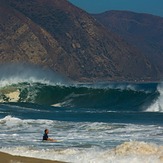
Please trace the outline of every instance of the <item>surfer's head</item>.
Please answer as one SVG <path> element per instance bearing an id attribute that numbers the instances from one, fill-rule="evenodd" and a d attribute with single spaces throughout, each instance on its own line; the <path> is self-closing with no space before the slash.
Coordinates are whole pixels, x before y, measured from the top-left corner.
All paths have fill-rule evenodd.
<path id="1" fill-rule="evenodd" d="M 44 134 L 46 134 L 50 133 L 49 132 L 48 128 L 47 130 L 46 128 L 44 132 L 46 133 Z"/>

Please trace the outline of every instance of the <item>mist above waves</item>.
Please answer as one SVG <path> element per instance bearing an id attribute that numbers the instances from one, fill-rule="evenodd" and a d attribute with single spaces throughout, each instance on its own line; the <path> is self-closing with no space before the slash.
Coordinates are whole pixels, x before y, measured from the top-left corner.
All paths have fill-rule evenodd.
<path id="1" fill-rule="evenodd" d="M 5 87 L 3 86 L 10 85 L 25 82 L 31 83 L 35 83 L 39 82 L 40 83 L 53 85 L 58 84 L 65 84 L 69 83 L 70 80 L 63 76 L 47 68 L 40 67 L 35 65 L 27 64 L 20 64 L 13 63 L 15 64 L 6 64 L 0 65 L 0 87 Z"/>

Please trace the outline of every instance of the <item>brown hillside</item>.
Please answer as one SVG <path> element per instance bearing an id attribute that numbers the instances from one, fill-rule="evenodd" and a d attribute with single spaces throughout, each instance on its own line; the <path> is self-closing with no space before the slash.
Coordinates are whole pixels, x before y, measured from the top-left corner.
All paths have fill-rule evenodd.
<path id="1" fill-rule="evenodd" d="M 157 68 L 157 74 L 159 74 L 160 78 L 162 77 L 163 79 L 163 63 L 162 65 L 163 59 L 163 18 L 161 17 L 156 16 L 148 14 L 141 14 L 125 11 L 110 11 L 101 14 L 93 15 L 96 19 L 111 31 L 117 34 L 118 34 L 125 39 L 125 41 L 129 42 L 130 44 L 134 46 L 141 51 L 141 53 L 145 54 L 147 58 L 149 58 L 151 64 L 155 65 Z"/>
<path id="2" fill-rule="evenodd" d="M 0 63 L 17 62 L 17 63 L 22 62 L 35 64 L 48 67 L 51 69 L 67 76 L 74 80 L 80 81 L 109 80 L 115 81 L 124 80 L 157 80 L 158 76 L 155 68 L 144 55 L 137 51 L 128 44 L 108 30 L 96 21 L 92 16 L 70 4 L 67 0 L 6 0 L 0 2 L 0 22 L 1 20 L 0 33 L 1 40 L 0 45 Z"/>

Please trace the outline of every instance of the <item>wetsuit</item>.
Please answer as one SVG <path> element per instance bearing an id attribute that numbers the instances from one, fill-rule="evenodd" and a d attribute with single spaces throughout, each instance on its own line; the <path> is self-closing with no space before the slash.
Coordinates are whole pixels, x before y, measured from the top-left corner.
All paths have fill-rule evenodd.
<path id="1" fill-rule="evenodd" d="M 48 140 L 48 135 L 45 133 L 43 136 L 43 140 Z"/>

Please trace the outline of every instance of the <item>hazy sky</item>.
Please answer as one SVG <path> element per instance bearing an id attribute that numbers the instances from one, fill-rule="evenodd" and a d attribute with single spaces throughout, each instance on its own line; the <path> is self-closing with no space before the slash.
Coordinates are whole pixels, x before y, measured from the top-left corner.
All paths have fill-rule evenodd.
<path id="1" fill-rule="evenodd" d="M 69 0 L 70 2 L 83 9 L 90 13 L 98 13 L 110 10 L 128 10 L 141 13 L 148 13 L 161 16 L 163 17 L 163 0 Z"/>

